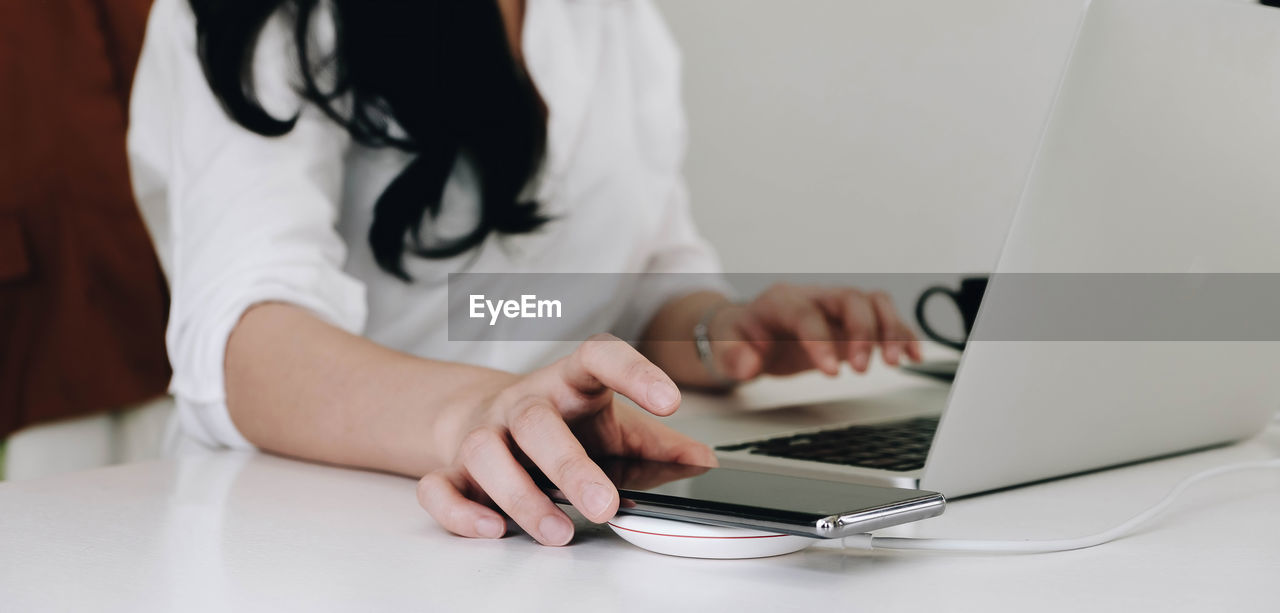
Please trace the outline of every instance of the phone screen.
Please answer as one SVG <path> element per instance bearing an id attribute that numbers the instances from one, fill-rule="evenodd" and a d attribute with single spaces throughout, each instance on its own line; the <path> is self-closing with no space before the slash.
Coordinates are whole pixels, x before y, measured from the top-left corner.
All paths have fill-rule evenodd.
<path id="1" fill-rule="evenodd" d="M 723 468 L 711 468 L 635 459 L 609 458 L 597 461 L 621 493 L 620 512 L 636 512 L 647 515 L 772 529 L 813 536 L 838 536 L 813 527 L 825 518 L 843 517 L 850 526 L 861 521 L 874 520 L 879 527 L 939 515 L 945 502 L 940 494 L 924 491 L 855 484 Z M 539 474 L 537 480 L 559 503 L 565 500 L 546 479 Z M 835 527 L 840 533 L 848 532 L 842 527 Z M 862 524 L 862 530 L 876 529 Z"/>

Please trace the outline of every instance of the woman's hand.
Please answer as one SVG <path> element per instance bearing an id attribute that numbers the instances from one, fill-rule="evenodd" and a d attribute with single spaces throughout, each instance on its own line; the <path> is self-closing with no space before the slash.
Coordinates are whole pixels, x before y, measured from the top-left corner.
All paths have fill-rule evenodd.
<path id="1" fill-rule="evenodd" d="M 762 374 L 785 375 L 815 369 L 830 375 L 836 375 L 843 360 L 859 373 L 867 372 L 874 349 L 879 348 L 883 361 L 897 367 L 905 357 L 917 362 L 922 359 L 921 347 L 913 332 L 900 319 L 890 297 L 882 291 L 864 292 L 856 289 L 795 286 L 780 284 L 772 287 L 746 305 L 727 304 L 715 310 L 708 325 L 714 364 L 720 376 L 735 381 L 746 381 Z"/>
<path id="2" fill-rule="evenodd" d="M 494 508 L 500 509 L 544 545 L 565 545 L 573 537 L 573 523 L 535 484 L 522 463 L 529 463 L 541 470 L 588 520 L 600 523 L 614 516 L 620 503 L 617 490 L 591 456 L 625 456 L 709 466 L 717 463 L 711 449 L 670 429 L 615 398 L 615 390 L 654 415 L 670 416 L 680 405 L 680 393 L 671 379 L 632 347 L 612 336 L 602 335 L 584 342 L 572 355 L 544 369 L 512 380 L 509 385 L 491 397 L 460 429 L 451 466 L 428 474 L 418 483 L 419 502 L 443 527 L 459 535 L 497 539 L 505 534 L 505 520 Z"/>

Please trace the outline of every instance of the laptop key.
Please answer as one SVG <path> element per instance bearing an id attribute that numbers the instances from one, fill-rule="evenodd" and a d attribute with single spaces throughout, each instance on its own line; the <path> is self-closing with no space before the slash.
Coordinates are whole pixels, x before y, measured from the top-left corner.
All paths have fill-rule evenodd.
<path id="1" fill-rule="evenodd" d="M 862 425 L 777 437 L 751 442 L 719 446 L 718 451 L 745 451 L 757 455 L 899 471 L 918 470 L 922 467 L 939 420 L 935 416 L 880 424 Z"/>

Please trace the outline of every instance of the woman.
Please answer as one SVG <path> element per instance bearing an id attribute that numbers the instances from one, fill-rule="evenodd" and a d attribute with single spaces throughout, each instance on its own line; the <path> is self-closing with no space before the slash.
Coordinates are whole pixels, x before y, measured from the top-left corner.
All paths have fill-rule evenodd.
<path id="1" fill-rule="evenodd" d="M 694 227 L 680 171 L 685 137 L 679 98 L 678 54 L 650 0 L 440 0 L 417 2 L 358 0 L 156 0 L 132 98 L 130 150 L 137 193 L 170 280 L 172 296 L 168 343 L 182 430 L 207 445 L 256 447 L 287 455 L 420 477 L 419 500 L 440 525 L 462 536 L 498 538 L 506 531 L 501 509 L 543 545 L 563 545 L 572 538 L 572 522 L 531 482 L 522 461 L 544 470 L 588 520 L 602 523 L 617 511 L 618 494 L 588 454 L 636 456 L 698 464 L 715 463 L 711 451 L 615 399 L 615 391 L 656 416 L 670 415 L 681 403 L 677 384 L 710 387 L 815 368 L 834 376 L 842 360 L 864 372 L 877 345 L 888 364 L 919 356 L 919 348 L 885 296 L 848 290 L 777 287 L 746 305 L 731 305 L 713 278 L 719 262 Z M 701 273 L 611 275 L 613 302 L 567 317 L 565 339 L 611 331 L 636 340 L 636 346 L 598 335 L 567 352 L 555 342 L 450 342 L 445 280 L 451 272 Z M 696 344 L 695 330 L 716 342 Z"/>

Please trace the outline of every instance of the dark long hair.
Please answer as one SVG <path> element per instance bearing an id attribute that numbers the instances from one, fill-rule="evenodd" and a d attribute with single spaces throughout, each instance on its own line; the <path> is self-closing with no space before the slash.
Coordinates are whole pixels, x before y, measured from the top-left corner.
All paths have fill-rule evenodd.
<path id="1" fill-rule="evenodd" d="M 536 203 L 519 198 L 544 159 L 547 115 L 536 90 L 509 45 L 497 0 L 189 0 L 197 21 L 198 52 L 208 83 L 228 115 L 243 127 L 267 137 L 288 134 L 298 118 L 274 118 L 259 102 L 254 92 L 253 57 L 258 38 L 268 20 L 281 11 L 290 18 L 301 77 L 301 94 L 347 130 L 356 142 L 375 147 L 394 147 L 416 155 L 377 200 L 368 239 L 377 263 L 385 271 L 407 281 L 403 260 L 405 251 L 427 258 L 448 258 L 471 250 L 494 232 L 512 234 L 533 232 L 547 222 Z M 473 165 L 482 183 L 479 223 L 465 236 L 424 244 L 419 230 L 425 219 L 439 215 L 444 185 L 460 155 Z M 329 3 L 337 38 L 331 54 L 316 59 L 309 38 L 320 1 Z M 389 130 L 393 122 L 404 134 Z"/>

